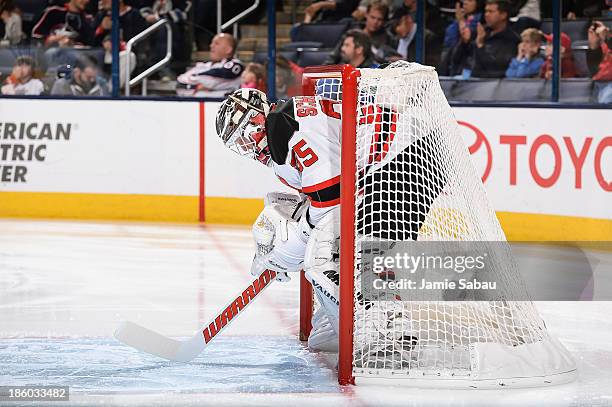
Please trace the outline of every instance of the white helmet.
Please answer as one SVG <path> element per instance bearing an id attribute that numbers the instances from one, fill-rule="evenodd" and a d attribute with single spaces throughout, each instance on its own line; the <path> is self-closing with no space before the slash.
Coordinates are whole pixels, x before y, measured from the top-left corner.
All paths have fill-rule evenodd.
<path id="1" fill-rule="evenodd" d="M 265 120 L 270 110 L 270 106 L 264 93 L 256 89 L 245 88 L 237 90 L 228 96 L 219 109 L 216 119 L 216 130 L 226 147 L 242 156 L 247 156 L 261 162 L 265 165 L 271 165 L 270 154 L 267 142 L 265 126 Z"/>

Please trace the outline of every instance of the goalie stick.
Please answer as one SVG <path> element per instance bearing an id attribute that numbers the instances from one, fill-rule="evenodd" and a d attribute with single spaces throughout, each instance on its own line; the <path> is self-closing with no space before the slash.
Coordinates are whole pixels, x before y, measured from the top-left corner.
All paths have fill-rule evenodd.
<path id="1" fill-rule="evenodd" d="M 115 332 L 115 338 L 125 344 L 141 351 L 172 361 L 189 362 L 199 355 L 218 334 L 222 331 L 238 316 L 243 313 L 247 306 L 255 300 L 259 294 L 275 280 L 277 273 L 271 270 L 266 270 L 253 281 L 246 289 L 227 304 L 218 315 L 205 325 L 189 339 L 181 341 L 170 338 L 129 321 L 122 322 Z"/>

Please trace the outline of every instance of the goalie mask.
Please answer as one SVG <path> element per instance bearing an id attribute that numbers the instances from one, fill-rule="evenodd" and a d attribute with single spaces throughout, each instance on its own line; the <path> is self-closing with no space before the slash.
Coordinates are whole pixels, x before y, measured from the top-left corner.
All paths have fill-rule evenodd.
<path id="1" fill-rule="evenodd" d="M 240 155 L 249 157 L 262 163 L 267 166 L 271 164 L 271 157 L 266 135 L 265 120 L 270 110 L 270 106 L 264 93 L 257 89 L 239 89 L 228 96 L 219 109 L 216 119 L 216 130 L 226 147 Z"/>

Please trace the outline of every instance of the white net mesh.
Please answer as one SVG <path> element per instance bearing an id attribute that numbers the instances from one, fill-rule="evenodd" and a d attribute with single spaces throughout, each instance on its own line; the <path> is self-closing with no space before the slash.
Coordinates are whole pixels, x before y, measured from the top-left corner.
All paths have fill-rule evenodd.
<path id="1" fill-rule="evenodd" d="M 364 301 L 360 292 L 362 273 L 362 244 L 367 241 L 469 241 L 478 242 L 505 241 L 505 237 L 462 140 L 453 113 L 444 96 L 433 68 L 412 64 L 405 68 L 363 69 L 359 78 L 357 99 L 355 228 L 353 376 L 386 376 L 416 378 L 493 378 L 504 373 L 484 372 L 483 363 L 488 347 L 480 344 L 495 344 L 495 355 L 530 345 L 550 340 L 544 325 L 531 301 L 507 301 L 506 298 L 528 298 L 510 253 L 501 253 L 494 260 L 493 268 L 506 291 L 492 301 L 443 301 L 443 290 L 411 295 L 392 296 L 375 301 Z M 339 101 L 342 93 L 339 79 L 319 79 L 315 85 L 316 94 Z M 536 368 L 532 375 L 552 374 L 554 369 Z"/>

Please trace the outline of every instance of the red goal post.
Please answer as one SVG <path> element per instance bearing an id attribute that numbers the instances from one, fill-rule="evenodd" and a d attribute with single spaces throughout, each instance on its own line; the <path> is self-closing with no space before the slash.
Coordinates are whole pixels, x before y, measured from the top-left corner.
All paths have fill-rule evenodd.
<path id="1" fill-rule="evenodd" d="M 326 78 L 335 78 L 341 80 L 342 86 L 342 146 L 341 169 L 341 195 L 340 199 L 341 213 L 340 268 L 340 288 L 338 380 L 341 385 L 354 384 L 352 373 L 353 325 L 353 294 L 354 288 L 353 269 L 353 262 L 355 242 L 354 235 L 355 213 L 355 189 L 356 155 L 355 145 L 356 141 L 357 106 L 357 79 L 359 75 L 359 71 L 350 65 L 334 65 L 310 67 L 305 69 L 302 80 L 302 94 L 306 96 L 314 96 L 316 80 Z M 300 340 L 307 340 L 311 328 L 310 323 L 313 308 L 312 297 L 312 288 L 302 275 L 300 285 Z"/>

